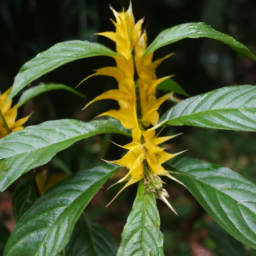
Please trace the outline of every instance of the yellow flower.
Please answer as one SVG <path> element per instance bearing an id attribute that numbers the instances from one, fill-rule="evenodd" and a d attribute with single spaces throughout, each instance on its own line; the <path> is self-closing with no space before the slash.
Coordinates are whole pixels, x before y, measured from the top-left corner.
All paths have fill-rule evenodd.
<path id="1" fill-rule="evenodd" d="M 103 113 L 99 116 L 107 115 L 119 119 L 121 123 L 125 128 L 130 129 L 134 128 L 138 126 L 137 118 L 136 99 L 136 94 L 134 78 L 134 68 L 132 52 L 141 34 L 141 27 L 143 20 L 138 21 L 135 25 L 131 4 L 129 9 L 120 13 L 116 12 L 112 7 L 111 9 L 116 17 L 116 22 L 112 20 L 117 32 L 109 32 L 97 33 L 100 35 L 107 37 L 115 42 L 117 51 L 120 55 L 120 57 L 114 57 L 117 67 L 107 67 L 96 70 L 96 73 L 88 77 L 81 82 L 83 82 L 90 77 L 98 75 L 104 75 L 114 77 L 118 83 L 119 89 L 111 90 L 104 93 L 95 98 L 95 99 L 86 105 L 86 107 L 98 100 L 109 99 L 117 100 L 121 109 L 117 110 L 111 110 Z"/>
<path id="2" fill-rule="evenodd" d="M 182 183 L 168 173 L 162 166 L 163 163 L 180 154 L 184 152 L 180 152 L 175 154 L 170 154 L 164 151 L 164 148 L 159 147 L 159 145 L 179 135 L 160 137 L 155 136 L 155 129 L 150 129 L 143 131 L 137 128 L 133 130 L 133 141 L 130 143 L 121 147 L 130 150 L 120 160 L 112 161 L 110 162 L 118 165 L 127 167 L 128 171 L 129 170 L 125 177 L 118 181 L 117 183 L 128 181 L 126 184 L 112 200 L 109 204 L 127 187 L 135 183 L 144 178 L 144 181 L 148 190 L 154 193 L 158 197 L 164 201 L 167 195 L 165 191 L 163 191 L 161 179 L 157 176 L 166 176 L 175 181 L 183 185 Z M 172 207 L 168 204 L 169 207 L 176 213 Z"/>
<path id="3" fill-rule="evenodd" d="M 22 118 L 17 121 L 16 122 L 17 114 L 17 106 L 15 106 L 11 108 L 12 102 L 12 100 L 11 100 L 7 102 L 7 99 L 10 92 L 12 88 L 10 88 L 0 96 L 0 110 L 1 114 L 0 123 L 0 139 L 8 134 L 8 129 L 9 129 L 10 132 L 13 132 L 21 130 L 25 127 L 21 126 L 28 120 L 29 116 Z M 7 130 L 6 127 L 7 124 L 8 128 Z"/>
<path id="4" fill-rule="evenodd" d="M 118 89 L 114 89 L 103 93 L 87 104 L 86 107 L 98 100 L 109 99 L 117 100 L 120 106 L 120 110 L 111 110 L 98 115 L 100 116 L 107 115 L 119 119 L 122 125 L 128 129 L 132 129 L 132 133 L 133 141 L 122 147 L 128 150 L 127 154 L 119 160 L 111 162 L 115 164 L 126 167 L 128 171 L 127 175 L 117 182 L 128 181 L 122 189 L 116 196 L 126 187 L 143 179 L 148 190 L 155 194 L 155 196 L 161 199 L 175 212 L 166 199 L 168 193 L 163 189 L 162 182 L 159 176 L 166 176 L 180 183 L 180 182 L 170 175 L 162 166 L 163 163 L 181 153 L 175 154 L 170 154 L 164 151 L 159 145 L 176 136 L 160 137 L 155 136 L 155 127 L 145 130 L 150 125 L 156 125 L 159 119 L 158 109 L 165 100 L 172 98 L 172 93 L 167 94 L 157 100 L 155 93 L 157 85 L 171 76 L 157 79 L 156 70 L 163 60 L 171 56 L 171 54 L 159 60 L 152 62 L 153 53 L 143 57 L 147 46 L 147 39 L 146 32 L 142 33 L 141 28 L 144 19 L 139 20 L 135 25 L 131 4 L 127 11 L 117 12 L 111 8 L 117 21 L 113 21 L 117 32 L 105 32 L 97 34 L 107 37 L 116 43 L 116 49 L 121 57 L 114 57 L 116 63 L 116 67 L 107 67 L 98 69 L 94 74 L 84 79 L 81 83 L 90 77 L 98 75 L 104 75 L 114 77 L 118 84 Z M 135 62 L 137 74 L 139 78 L 139 96 L 136 95 L 136 88 L 134 80 L 134 75 L 135 71 L 134 64 Z M 137 108 L 137 96 L 140 100 L 141 117 L 138 117 Z"/>
<path id="5" fill-rule="evenodd" d="M 157 85 L 171 77 L 171 76 L 164 77 L 157 80 L 156 71 L 157 67 L 161 64 L 163 60 L 170 57 L 172 54 L 166 56 L 153 62 L 152 60 L 153 56 L 153 53 L 148 54 L 147 56 L 143 57 L 147 47 L 147 36 L 145 31 L 139 39 L 137 44 L 135 47 L 135 58 L 136 68 L 139 78 L 140 93 L 140 97 L 142 117 L 142 121 L 146 124 L 150 124 L 155 125 L 159 119 L 159 115 L 157 111 L 161 104 L 167 99 L 172 98 L 172 94 L 168 94 L 158 99 L 154 96 L 156 89 Z"/>

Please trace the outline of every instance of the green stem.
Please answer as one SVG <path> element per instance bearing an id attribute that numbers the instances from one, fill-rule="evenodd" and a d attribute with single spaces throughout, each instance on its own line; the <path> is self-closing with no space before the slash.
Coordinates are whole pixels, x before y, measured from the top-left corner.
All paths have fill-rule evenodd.
<path id="1" fill-rule="evenodd" d="M 112 136 L 112 134 L 110 133 L 106 133 L 104 136 L 101 149 L 100 154 L 100 158 L 103 159 L 105 158 L 107 152 L 106 152 L 108 148 L 110 140 L 111 140 Z"/>
<path id="2" fill-rule="evenodd" d="M 6 130 L 9 135 L 11 132 L 7 123 L 2 113 L 2 111 L 0 111 L 0 116 L 4 125 Z"/>

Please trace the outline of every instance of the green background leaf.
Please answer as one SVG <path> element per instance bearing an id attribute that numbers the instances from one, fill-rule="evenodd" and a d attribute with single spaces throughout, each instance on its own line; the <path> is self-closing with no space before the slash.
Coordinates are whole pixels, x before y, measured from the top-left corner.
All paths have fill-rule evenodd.
<path id="1" fill-rule="evenodd" d="M 3 252 L 6 244 L 10 235 L 10 233 L 7 229 L 3 224 L 4 223 L 0 223 L 0 254 L 2 255 Z"/>
<path id="2" fill-rule="evenodd" d="M 10 94 L 8 99 L 12 98 L 22 89 L 27 85 L 36 79 L 45 74 L 65 64 L 79 59 L 97 56 L 118 56 L 118 54 L 112 51 L 108 48 L 98 43 L 93 43 L 86 41 L 75 40 L 73 41 L 68 41 L 56 44 L 47 50 L 37 55 L 32 59 L 23 65 L 15 78 L 13 88 Z"/>
<path id="3" fill-rule="evenodd" d="M 139 255 L 158 256 L 164 256 L 163 247 L 163 235 L 159 229 L 160 224 L 160 220 L 155 198 L 153 194 L 146 191 L 144 185 L 143 181 L 140 181 L 136 198 L 133 207 L 132 211 L 129 216 L 122 235 L 121 245 L 120 245 L 117 256 L 135 256 Z"/>
<path id="4" fill-rule="evenodd" d="M 243 243 L 255 249 L 256 247 L 256 185 L 241 176 L 237 173 L 229 169 L 216 164 L 207 163 L 191 158 L 182 158 L 171 162 L 175 169 L 167 165 L 165 166 L 166 170 L 172 170 L 171 174 L 186 185 L 189 190 L 208 213 L 218 224 Z"/>
<path id="5" fill-rule="evenodd" d="M 218 256 L 225 256 L 229 255 L 236 256 L 249 256 L 249 255 L 246 251 L 243 244 L 238 241 L 222 228 L 216 223 L 215 222 L 211 222 L 207 221 L 204 225 L 209 233 L 209 237 L 213 239 L 216 244 L 215 252 L 216 251 Z"/>
<path id="6" fill-rule="evenodd" d="M 189 96 L 186 92 L 177 82 L 172 79 L 168 79 L 164 81 L 159 84 L 158 83 L 157 89 L 159 89 L 165 91 L 172 91 L 176 93 L 178 93 L 182 95 L 186 96 L 190 97 Z"/>
<path id="7" fill-rule="evenodd" d="M 65 255 L 68 256 L 115 256 L 117 251 L 117 247 L 115 242 L 111 236 L 103 226 L 89 218 L 87 214 L 83 213 L 76 224 L 69 242 L 65 250 Z"/>
<path id="8" fill-rule="evenodd" d="M 202 22 L 198 23 L 187 23 L 175 26 L 171 28 L 165 30 L 158 35 L 155 39 L 148 47 L 144 55 L 144 56 L 158 49 L 159 48 L 186 38 L 198 38 L 205 37 L 217 40 L 222 42 L 228 45 L 235 51 L 255 60 L 256 60 L 256 56 L 245 46 L 237 41 L 232 37 L 217 31 L 213 29 L 209 26 Z"/>
<path id="9" fill-rule="evenodd" d="M 121 168 L 114 165 L 105 163 L 97 166 L 89 170 L 83 170 L 55 185 L 39 198 L 20 220 L 9 239 L 4 252 L 4 256 L 54 256 L 63 249 L 68 242 L 76 222 L 86 206 L 95 194 L 107 180 L 110 176 Z"/>
<path id="10" fill-rule="evenodd" d="M 256 131 L 256 86 L 245 85 L 243 86 L 238 86 L 226 87 L 193 97 L 187 99 L 178 104 L 165 113 L 161 118 L 159 122 L 161 124 L 166 123 L 177 126 L 184 125 L 196 126 L 198 127 L 220 129 L 242 131 Z"/>
<path id="11" fill-rule="evenodd" d="M 66 90 L 79 96 L 84 99 L 86 98 L 86 96 L 74 89 L 70 87 L 63 84 L 49 83 L 47 84 L 43 83 L 38 84 L 40 85 L 34 86 L 32 87 L 23 92 L 23 93 L 20 98 L 18 103 L 17 106 L 20 107 L 24 104 L 29 100 L 43 93 L 54 90 Z"/>
<path id="12" fill-rule="evenodd" d="M 124 131 L 119 121 L 114 119 L 104 120 L 97 120 L 90 122 L 83 122 L 76 120 L 64 120 L 49 121 L 39 125 L 27 127 L 24 130 L 12 133 L 0 140 L 0 190 L 4 190 L 14 181 L 24 173 L 32 169 L 45 164 L 50 161 L 53 156 L 60 151 L 70 146 L 77 141 L 99 134 L 106 133 L 117 133 L 129 136 L 131 135 Z"/>
<path id="13" fill-rule="evenodd" d="M 18 185 L 13 196 L 12 203 L 12 209 L 15 220 L 18 221 L 22 216 L 33 204 L 38 197 L 36 193 L 35 188 L 33 183 L 27 179 L 23 179 Z"/>

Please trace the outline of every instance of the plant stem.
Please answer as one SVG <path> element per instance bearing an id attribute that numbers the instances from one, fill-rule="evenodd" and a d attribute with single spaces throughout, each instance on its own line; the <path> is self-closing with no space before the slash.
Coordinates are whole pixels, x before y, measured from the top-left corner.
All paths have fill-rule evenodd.
<path id="1" fill-rule="evenodd" d="M 101 149 L 100 154 L 100 158 L 103 159 L 105 158 L 107 152 L 106 152 L 109 145 L 109 143 L 112 137 L 112 134 L 108 133 L 107 132 L 104 136 Z"/>
<path id="2" fill-rule="evenodd" d="M 2 113 L 2 111 L 0 111 L 0 116 L 2 120 L 6 130 L 9 135 L 11 132 L 7 123 Z"/>

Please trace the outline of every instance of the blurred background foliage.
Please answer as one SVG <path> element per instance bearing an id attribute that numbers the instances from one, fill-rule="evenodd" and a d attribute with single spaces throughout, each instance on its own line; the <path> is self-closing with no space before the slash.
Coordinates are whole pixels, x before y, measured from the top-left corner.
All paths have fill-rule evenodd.
<path id="1" fill-rule="evenodd" d="M 95 36 L 94 33 L 114 30 L 113 24 L 108 20 L 113 17 L 108 4 L 120 11 L 128 6 L 128 0 L 43 0 L 0 0 L 0 7 L 0 91 L 4 91 L 12 85 L 15 76 L 22 65 L 38 53 L 61 41 L 72 40 L 84 40 L 101 42 L 114 50 L 114 44 L 107 39 Z M 174 51 L 174 56 L 164 62 L 158 72 L 159 76 L 176 74 L 175 79 L 191 96 L 230 85 L 256 84 L 256 62 L 234 52 L 227 46 L 209 39 L 186 39 L 158 50 L 155 54 L 157 58 Z M 137 0 L 133 2 L 134 13 L 137 20 L 145 16 L 144 28 L 148 31 L 149 43 L 164 29 L 186 22 L 204 22 L 213 28 L 232 36 L 256 53 L 256 0 L 202 0 L 198 1 L 182 0 Z M 213 222 L 188 191 L 171 181 L 167 181 L 166 188 L 170 195 L 170 200 L 180 215 L 178 219 L 162 202 L 158 203 L 162 221 L 161 228 L 165 236 L 165 245 L 166 255 L 184 256 L 217 255 L 256 255 L 250 248 L 245 248 Z M 164 130 L 162 134 L 172 134 L 183 132 L 183 135 L 165 145 L 170 152 L 176 152 L 182 149 L 190 149 L 184 154 L 229 167 L 256 183 L 256 137 L 251 133 L 210 130 L 187 127 L 172 127 Z M 49 120 L 72 118 L 88 121 L 107 109 L 117 107 L 117 103 L 110 101 L 97 102 L 84 111 L 80 110 L 86 103 L 100 93 L 116 86 L 116 82 L 110 77 L 95 77 L 82 84 L 78 89 L 87 96 L 87 101 L 83 100 L 65 91 L 54 91 L 41 95 L 25 104 L 20 110 L 20 117 L 34 112 L 27 125 L 37 124 Z M 51 172 L 74 172 L 91 166 L 100 161 L 100 158 L 111 159 L 118 159 L 123 152 L 108 140 L 112 140 L 120 144 L 126 143 L 130 140 L 114 134 L 90 138 L 79 142 L 59 154 L 47 165 L 32 172 L 31 177 L 37 172 L 45 169 Z M 102 223 L 119 243 L 121 233 L 127 217 L 131 209 L 136 192 L 136 185 L 126 189 L 107 210 L 105 206 L 121 187 L 115 187 L 107 192 L 106 188 L 124 174 L 121 170 L 95 196 L 86 210 L 91 217 Z M 98 68 L 114 64 L 112 59 L 105 57 L 80 60 L 66 65 L 38 79 L 29 86 L 45 82 L 63 83 L 74 88 L 79 82 Z M 11 231 L 15 225 L 11 209 L 11 199 L 18 183 L 17 181 L 8 191 L 1 193 L 0 216 L 7 228 Z M 0 226 L 2 238 L 0 237 L 0 254 L 8 233 L 4 227 Z M 169 102 L 164 104 L 161 114 L 173 104 Z"/>

